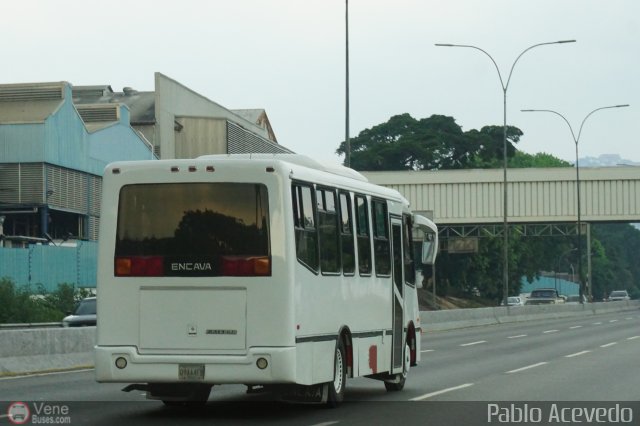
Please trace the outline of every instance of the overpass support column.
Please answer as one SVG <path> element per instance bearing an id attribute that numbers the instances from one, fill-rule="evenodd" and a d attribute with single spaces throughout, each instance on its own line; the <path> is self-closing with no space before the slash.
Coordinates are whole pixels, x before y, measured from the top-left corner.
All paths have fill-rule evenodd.
<path id="1" fill-rule="evenodd" d="M 592 274 L 591 251 L 592 253 L 591 242 L 591 230 L 590 223 L 588 222 L 586 223 L 587 229 L 587 284 L 588 288 L 587 289 L 588 299 L 590 302 L 593 301 L 593 295 L 592 291 L 593 285 Z"/>

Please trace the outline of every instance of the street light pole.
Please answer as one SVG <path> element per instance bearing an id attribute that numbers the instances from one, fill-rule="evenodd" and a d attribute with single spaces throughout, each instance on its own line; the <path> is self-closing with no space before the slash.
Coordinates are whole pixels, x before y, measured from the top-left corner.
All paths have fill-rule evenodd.
<path id="1" fill-rule="evenodd" d="M 556 291 L 558 289 L 557 284 L 557 272 L 560 268 L 561 262 L 564 258 L 567 255 L 577 250 L 577 248 L 573 248 L 564 252 L 558 257 L 556 269 L 554 272 L 555 283 L 555 287 Z"/>
<path id="2" fill-rule="evenodd" d="M 578 146 L 583 127 L 587 119 L 593 114 L 598 111 L 605 109 L 628 107 L 630 104 L 622 104 L 620 105 L 606 106 L 595 109 L 586 115 L 580 126 L 577 137 L 576 136 L 570 123 L 563 115 L 556 111 L 545 109 L 523 109 L 522 112 L 546 112 L 554 114 L 562 118 L 569 127 L 575 146 L 576 187 L 577 215 L 577 237 L 578 259 L 578 269 L 579 287 L 580 303 L 583 303 L 584 289 L 584 284 L 582 276 L 582 250 L 581 227 L 581 213 L 580 190 L 579 163 L 579 157 Z M 589 284 L 591 285 L 591 277 L 588 277 Z M 590 254 L 591 247 L 587 247 L 588 250 Z"/>
<path id="3" fill-rule="evenodd" d="M 346 55 L 345 56 L 345 79 L 346 83 L 345 92 L 345 163 L 346 167 L 351 167 L 351 151 L 349 121 L 350 123 L 349 112 L 350 107 L 349 102 L 349 25 L 348 0 L 345 0 L 345 30 L 346 34 L 345 41 L 346 41 L 345 48 Z"/>
<path id="4" fill-rule="evenodd" d="M 498 75 L 503 93 L 503 298 L 504 306 L 508 306 L 507 300 L 508 296 L 508 216 L 507 209 L 508 205 L 507 194 L 507 169 L 508 165 L 507 156 L 507 90 L 516 64 L 521 57 L 528 51 L 536 47 L 547 45 L 571 43 L 577 40 L 562 40 L 558 41 L 541 43 L 533 45 L 521 52 L 512 64 L 506 83 L 504 81 L 499 68 L 496 62 L 490 54 L 477 46 L 439 43 L 434 44 L 438 47 L 454 47 L 471 48 L 479 51 L 486 55 L 491 60 L 495 67 Z"/>

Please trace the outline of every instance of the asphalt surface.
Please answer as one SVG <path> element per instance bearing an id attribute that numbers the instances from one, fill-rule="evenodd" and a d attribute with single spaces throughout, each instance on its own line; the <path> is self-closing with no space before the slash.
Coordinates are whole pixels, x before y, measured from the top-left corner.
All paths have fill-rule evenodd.
<path id="1" fill-rule="evenodd" d="M 640 310 L 577 318 L 486 326 L 423 334 L 421 365 L 411 369 L 404 391 L 387 393 L 382 383 L 362 378 L 347 381 L 346 403 L 334 410 L 308 405 L 287 404 L 274 401 L 271 393 L 247 394 L 245 386 L 227 385 L 214 387 L 208 404 L 203 408 L 167 408 L 157 401 L 147 401 L 141 391 L 125 393 L 120 390 L 124 385 L 95 383 L 92 370 L 0 379 L 0 424 L 10 424 L 6 408 L 15 401 L 27 402 L 33 415 L 37 408 L 42 416 L 47 405 L 54 407 L 67 406 L 67 415 L 48 416 L 55 420 L 75 425 L 254 424 L 330 425 L 335 424 L 405 424 L 409 425 L 498 424 L 499 416 L 509 424 L 517 424 L 527 415 L 543 414 L 540 424 L 554 424 L 548 416 L 561 413 L 563 407 L 578 407 L 578 414 L 590 415 L 596 410 L 609 410 L 608 415 L 633 415 L 632 424 L 640 424 Z M 573 423 L 592 424 L 579 416 Z"/>

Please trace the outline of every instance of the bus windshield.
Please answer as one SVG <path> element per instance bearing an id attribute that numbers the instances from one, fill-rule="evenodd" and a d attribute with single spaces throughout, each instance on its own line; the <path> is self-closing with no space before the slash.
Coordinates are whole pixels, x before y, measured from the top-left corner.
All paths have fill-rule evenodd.
<path id="1" fill-rule="evenodd" d="M 120 189 L 115 251 L 116 261 L 116 276 L 165 276 L 270 275 L 269 259 L 268 204 L 267 188 L 264 184 L 242 183 L 162 183 L 126 185 Z"/>

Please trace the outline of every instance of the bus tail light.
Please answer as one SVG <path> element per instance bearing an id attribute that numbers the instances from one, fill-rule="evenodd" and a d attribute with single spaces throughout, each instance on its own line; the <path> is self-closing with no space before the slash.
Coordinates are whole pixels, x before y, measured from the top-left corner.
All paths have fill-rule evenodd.
<path id="1" fill-rule="evenodd" d="M 115 258 L 115 276 L 164 276 L 164 258 L 160 256 L 151 256 L 149 257 L 119 257 Z"/>
<path id="2" fill-rule="evenodd" d="M 269 257 L 252 257 L 230 256 L 226 256 L 222 258 L 222 275 L 227 276 L 268 276 L 271 274 L 270 259 Z"/>

